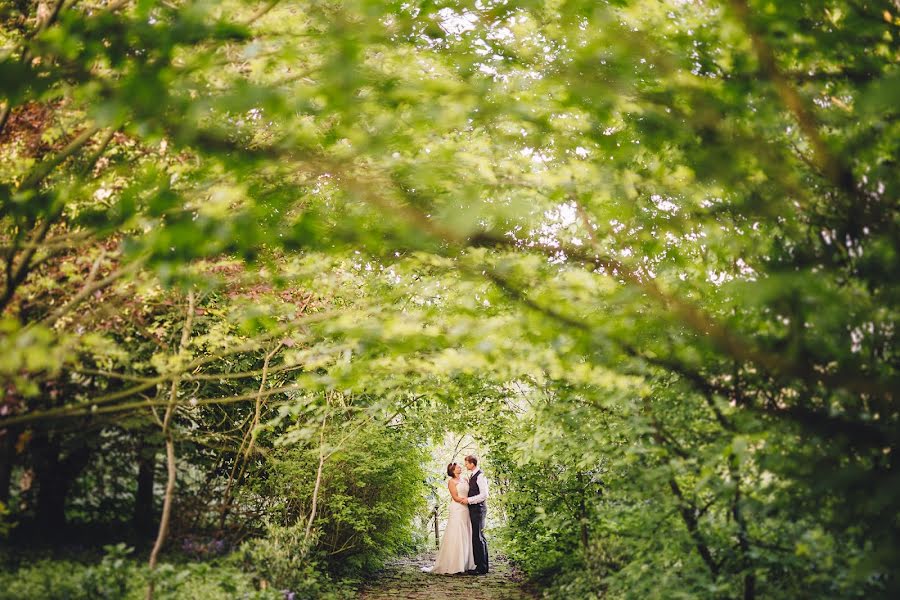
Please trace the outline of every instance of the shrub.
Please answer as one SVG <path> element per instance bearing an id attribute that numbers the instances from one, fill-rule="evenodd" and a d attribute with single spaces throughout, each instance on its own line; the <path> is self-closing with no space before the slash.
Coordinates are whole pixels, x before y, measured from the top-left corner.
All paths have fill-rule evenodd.
<path id="1" fill-rule="evenodd" d="M 324 467 L 314 527 L 317 550 L 327 557 L 328 568 L 338 576 L 355 576 L 364 569 L 378 568 L 387 557 L 415 546 L 415 517 L 424 507 L 423 480 L 423 453 L 412 440 L 401 434 L 370 426 L 359 431 L 330 456 Z M 264 495 L 291 499 L 280 515 L 281 523 L 303 523 L 308 518 L 318 462 L 318 447 L 290 447 L 279 450 L 269 468 L 265 482 L 266 490 L 257 490 Z"/>
<path id="2" fill-rule="evenodd" d="M 0 574 L 0 600 L 38 600 L 55 599 L 86 600 L 90 597 L 85 595 L 84 582 L 85 567 L 81 565 L 67 561 L 53 561 L 45 560 L 11 573 Z"/>
<path id="3" fill-rule="evenodd" d="M 132 551 L 123 544 L 106 547 L 106 554 L 99 564 L 90 566 L 75 562 L 46 560 L 37 562 L 13 572 L 0 574 L 0 600 L 140 600 L 144 598 L 149 575 L 145 565 L 127 557 Z M 174 600 L 186 598 L 193 600 L 219 600 L 223 598 L 239 598 L 243 600 L 282 600 L 286 596 L 277 589 L 258 590 L 252 576 L 241 571 L 236 565 L 222 562 L 216 563 L 176 565 L 162 563 L 152 575 L 156 583 L 156 598 L 160 600 Z M 303 596 L 294 596 L 299 600 Z"/>
<path id="4" fill-rule="evenodd" d="M 299 599 L 310 598 L 341 598 L 341 593 L 314 555 L 314 539 L 307 540 L 305 534 L 305 526 L 301 521 L 291 526 L 268 525 L 266 536 L 245 542 L 235 556 L 241 567 L 248 572 L 252 573 L 259 583 L 267 588 L 279 590 L 287 597 Z"/>
<path id="5" fill-rule="evenodd" d="M 15 524 L 9 520 L 9 511 L 3 502 L 0 502 L 0 538 L 4 538 L 8 536 Z"/>

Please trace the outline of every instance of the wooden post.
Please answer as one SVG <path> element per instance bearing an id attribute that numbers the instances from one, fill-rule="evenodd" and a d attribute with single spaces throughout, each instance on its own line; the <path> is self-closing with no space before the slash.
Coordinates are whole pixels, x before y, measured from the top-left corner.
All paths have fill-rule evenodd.
<path id="1" fill-rule="evenodd" d="M 439 549 L 440 545 L 439 529 L 438 514 L 438 506 L 436 505 L 433 512 L 434 518 L 434 531 L 436 547 Z"/>

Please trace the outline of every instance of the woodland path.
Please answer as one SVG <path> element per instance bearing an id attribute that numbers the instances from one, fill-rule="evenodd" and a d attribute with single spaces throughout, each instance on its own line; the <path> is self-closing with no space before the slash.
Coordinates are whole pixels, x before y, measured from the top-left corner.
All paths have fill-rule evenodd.
<path id="1" fill-rule="evenodd" d="M 422 572 L 422 567 L 430 566 L 434 561 L 436 552 L 432 551 L 418 556 L 398 559 L 390 563 L 369 582 L 361 591 L 360 600 L 386 600 L 391 599 L 424 600 L 453 598 L 471 600 L 533 600 L 536 596 L 529 592 L 521 577 L 503 556 L 491 557 L 491 572 L 484 576 L 446 575 L 436 575 Z"/>

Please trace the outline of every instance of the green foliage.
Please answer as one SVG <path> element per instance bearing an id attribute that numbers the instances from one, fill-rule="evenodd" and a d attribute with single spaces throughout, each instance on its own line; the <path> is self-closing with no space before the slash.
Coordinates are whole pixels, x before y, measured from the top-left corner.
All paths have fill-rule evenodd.
<path id="1" fill-rule="evenodd" d="M 14 572 L 2 573 L 1 596 L 8 600 L 19 599 L 34 600 L 46 598 L 73 598 L 86 599 L 92 597 L 84 592 L 84 568 L 79 565 L 65 561 L 40 561 Z"/>
<path id="2" fill-rule="evenodd" d="M 739 595 L 751 575 L 755 592 L 770 597 L 791 598 L 805 595 L 835 597 L 879 596 L 885 593 L 886 576 L 864 561 L 875 550 L 861 529 L 822 529 L 821 522 L 839 523 L 844 505 L 822 506 L 837 500 L 824 482 L 816 488 L 788 476 L 799 439 L 790 429 L 774 430 L 723 405 L 711 410 L 695 395 L 666 378 L 654 381 L 657 394 L 625 411 L 626 405 L 616 403 L 611 411 L 599 407 L 607 403 L 590 388 L 563 388 L 552 392 L 552 401 L 535 393 L 530 411 L 523 416 L 507 415 L 509 433 L 495 437 L 492 461 L 509 487 L 502 501 L 509 518 L 503 534 L 509 553 L 532 576 L 545 582 L 547 597 L 714 597 Z M 741 435 L 729 429 L 740 418 Z M 716 414 L 730 427 L 720 429 Z"/>
<path id="3" fill-rule="evenodd" d="M 330 574 L 356 574 L 409 547 L 423 492 L 424 439 L 471 428 L 493 455 L 508 547 L 527 572 L 561 597 L 892 597 L 900 591 L 900 499 L 896 337 L 900 251 L 897 8 L 892 3 L 640 0 L 545 2 L 250 2 L 82 2 L 9 2 L 0 11 L 0 472 L 16 534 L 57 534 L 68 523 L 155 523 L 162 452 L 161 413 L 169 407 L 179 475 L 170 545 L 195 535 L 204 549 L 265 532 L 262 516 L 277 523 L 243 552 L 271 559 L 272 573 L 242 569 L 324 594 Z M 239 573 L 195 565 L 160 568 L 160 594 L 219 587 L 213 570 L 244 590 Z M 82 571 L 43 564 L 19 571 L 30 589 L 76 589 Z M 100 566 L 93 590 L 120 584 Z"/>
<path id="4" fill-rule="evenodd" d="M 282 600 L 285 596 L 280 590 L 270 589 L 260 590 L 251 576 L 243 571 L 227 565 L 201 563 L 184 565 L 162 564 L 152 576 L 157 583 L 157 597 L 174 599 L 187 597 L 213 600 L 217 598 L 230 597 L 238 597 L 256 600 Z M 133 597 L 146 597 L 146 574 L 143 579 L 139 579 Z"/>
<path id="5" fill-rule="evenodd" d="M 340 587 L 335 586 L 325 571 L 321 553 L 315 549 L 315 538 L 306 539 L 305 523 L 299 522 L 291 526 L 270 526 L 266 528 L 265 536 L 244 543 L 233 558 L 240 565 L 245 573 L 254 573 L 258 580 L 267 582 L 272 588 L 295 594 L 297 598 L 340 598 L 353 596 L 352 589 L 342 592 Z"/>
<path id="6" fill-rule="evenodd" d="M 0 502 L 0 539 L 7 537 L 16 524 L 10 521 L 9 516 L 10 512 L 4 503 Z"/>
<path id="7" fill-rule="evenodd" d="M 88 600 L 99 599 L 120 600 L 145 598 L 148 575 L 146 568 L 128 557 L 131 550 L 121 545 L 106 547 L 106 554 L 98 565 L 90 566 L 70 561 L 48 560 L 39 561 L 10 572 L 0 573 L 0 598 L 12 600 Z M 202 600 L 212 600 L 227 597 L 237 597 L 260 600 L 282 600 L 283 594 L 276 590 L 259 591 L 249 576 L 231 566 L 223 564 L 202 564 L 182 565 L 162 564 L 152 576 L 156 583 L 157 597 L 171 599 L 190 597 Z"/>
<path id="8" fill-rule="evenodd" d="M 128 562 L 128 556 L 132 551 L 123 544 L 105 547 L 106 552 L 99 565 L 89 568 L 85 572 L 83 580 L 83 592 L 87 596 L 111 600 L 124 597 L 128 589 L 132 566 Z"/>
<path id="9" fill-rule="evenodd" d="M 377 569 L 384 559 L 411 548 L 414 518 L 425 508 L 423 482 L 424 448 L 415 444 L 409 433 L 387 430 L 377 424 L 348 422 L 328 429 L 324 446 L 327 457 L 323 465 L 314 529 L 311 533 L 315 542 L 313 557 L 320 553 L 338 574 L 358 576 L 363 570 Z M 254 485 L 255 492 L 284 500 L 281 519 L 293 525 L 282 531 L 296 535 L 305 527 L 312 501 L 320 455 L 320 446 L 305 447 L 292 444 L 277 450 L 267 471 L 265 482 Z M 311 554 L 299 549 L 288 554 Z M 349 437 L 346 431 L 351 428 L 355 429 Z M 293 439 L 288 430 L 285 438 Z"/>

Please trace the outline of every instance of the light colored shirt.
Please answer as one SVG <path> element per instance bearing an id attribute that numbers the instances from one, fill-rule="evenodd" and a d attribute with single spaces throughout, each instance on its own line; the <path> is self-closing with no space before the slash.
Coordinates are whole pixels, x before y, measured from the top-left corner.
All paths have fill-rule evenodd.
<path id="1" fill-rule="evenodd" d="M 468 504 L 471 505 L 485 502 L 489 494 L 489 484 L 487 479 L 482 471 L 479 469 L 472 474 L 473 478 L 476 474 L 478 475 L 477 484 L 479 488 L 479 493 L 468 498 Z"/>

